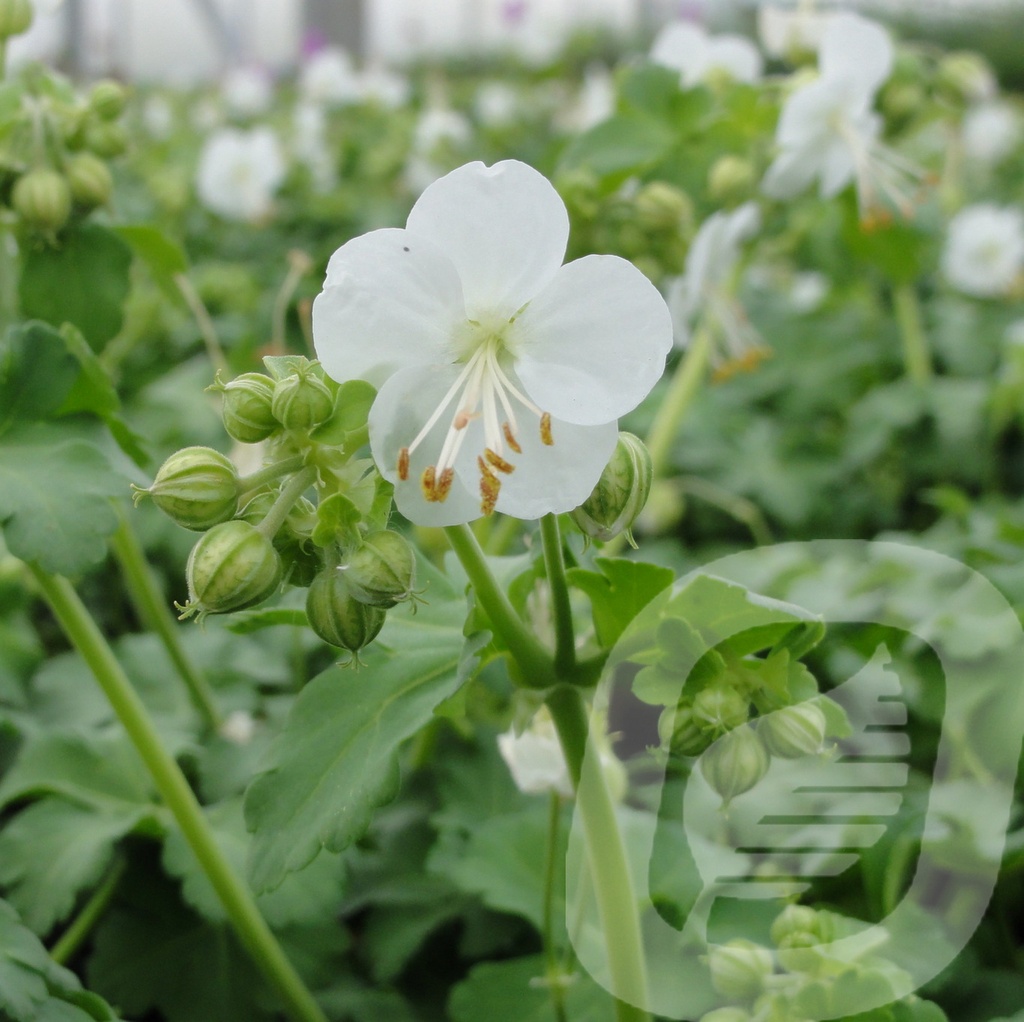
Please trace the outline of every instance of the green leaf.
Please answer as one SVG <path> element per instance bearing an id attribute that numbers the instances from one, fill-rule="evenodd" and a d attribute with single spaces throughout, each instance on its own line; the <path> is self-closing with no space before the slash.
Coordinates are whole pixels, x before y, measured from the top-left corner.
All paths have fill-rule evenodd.
<path id="1" fill-rule="evenodd" d="M 5 885 L 9 899 L 30 929 L 41 935 L 48 933 L 55 923 L 69 916 L 79 894 L 97 882 L 111 861 L 115 842 L 133 830 L 149 813 L 142 807 L 111 807 L 99 812 L 56 798 L 45 798 L 23 810 L 0 833 L 0 884 Z"/>
<path id="2" fill-rule="evenodd" d="M 547 972 L 547 965 L 542 955 L 508 961 L 478 965 L 470 972 L 469 977 L 453 989 L 448 1008 L 452 1022 L 478 1022 L 482 1019 L 493 1019 L 502 1022 L 556 1022 L 556 1016 L 550 992 L 541 983 Z M 614 1018 L 612 997 L 585 974 L 577 974 L 567 980 L 566 997 L 566 1013 L 569 1018 L 598 1022 L 610 1022 Z"/>
<path id="3" fill-rule="evenodd" d="M 637 115 L 620 115 L 603 122 L 574 139 L 563 154 L 559 167 L 561 173 L 583 169 L 589 170 L 601 177 L 618 181 L 651 167 L 664 157 L 676 139 L 674 133 L 658 121 L 651 118 Z"/>
<path id="4" fill-rule="evenodd" d="M 652 564 L 624 559 L 596 558 L 599 573 L 577 568 L 567 571 L 568 581 L 590 597 L 598 640 L 604 648 L 612 647 L 632 620 L 657 594 L 672 584 L 675 576 L 671 569 Z"/>
<path id="5" fill-rule="evenodd" d="M 0 435 L 9 429 L 13 423 L 43 420 L 56 411 L 65 401 L 80 373 L 79 365 L 58 332 L 44 323 L 32 322 L 8 330 L 0 345 Z"/>
<path id="6" fill-rule="evenodd" d="M 339 386 L 334 411 L 330 418 L 313 432 L 311 439 L 321 444 L 340 446 L 350 453 L 368 440 L 367 425 L 370 408 L 376 396 L 376 389 L 364 380 L 349 380 Z"/>
<path id="7" fill-rule="evenodd" d="M 175 279 L 179 275 L 188 271 L 188 261 L 183 249 L 159 229 L 150 225 L 122 225 L 113 228 L 114 232 L 129 245 L 134 253 L 146 266 L 154 281 L 168 299 L 179 303 L 184 300 Z"/>
<path id="8" fill-rule="evenodd" d="M 99 350 L 120 331 L 123 319 L 123 306 L 130 288 L 131 251 L 126 243 L 111 231 L 95 223 L 87 223 L 69 228 L 62 236 L 60 247 L 39 247 L 30 249 L 24 258 L 19 286 L 19 298 L 23 314 L 28 318 L 38 319 L 57 327 L 68 321 L 80 329 L 93 350 Z"/>
<path id="9" fill-rule="evenodd" d="M 49 425 L 40 425 L 15 429 L 5 435 L 0 446 L 0 522 L 9 551 L 23 560 L 36 562 L 47 572 L 75 575 L 103 559 L 106 552 L 106 537 L 116 530 L 119 521 L 109 499 L 126 493 L 126 480 L 112 469 L 104 454 L 89 442 L 66 439 L 66 434 Z"/>
<path id="10" fill-rule="evenodd" d="M 462 627 L 465 616 L 464 598 L 434 585 L 430 604 L 414 615 L 406 609 L 392 611 L 375 650 L 367 656 L 367 663 L 358 673 L 335 666 L 314 679 L 299 693 L 285 728 L 271 750 L 269 770 L 252 782 L 245 799 L 247 825 L 255 833 L 250 871 L 255 890 L 266 891 L 279 885 L 287 874 L 307 866 L 323 847 L 340 852 L 365 832 L 374 809 L 393 799 L 399 787 L 398 746 L 432 719 L 435 707 L 455 692 L 473 666 L 464 660 Z M 482 641 L 478 636 L 469 642 L 470 660 Z"/>
<path id="11" fill-rule="evenodd" d="M 319 546 L 328 547 L 338 543 L 358 542 L 359 536 L 358 526 L 363 516 L 351 499 L 343 493 L 335 493 L 320 502 L 317 508 L 317 523 L 312 532 L 312 541 Z"/>

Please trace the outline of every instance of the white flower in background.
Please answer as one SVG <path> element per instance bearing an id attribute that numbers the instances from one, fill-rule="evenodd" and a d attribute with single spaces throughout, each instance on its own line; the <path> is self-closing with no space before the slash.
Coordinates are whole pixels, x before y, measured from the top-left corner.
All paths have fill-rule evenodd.
<path id="1" fill-rule="evenodd" d="M 546 708 L 541 707 L 525 729 L 518 736 L 513 728 L 497 737 L 498 747 L 516 785 L 522 793 L 533 794 L 544 793 L 553 791 L 564 797 L 569 797 L 574 793 L 568 769 L 553 720 Z"/>
<path id="2" fill-rule="evenodd" d="M 235 710 L 228 715 L 220 726 L 219 732 L 222 737 L 233 744 L 243 746 L 250 743 L 256 732 L 256 721 L 250 712 L 242 710 Z"/>
<path id="3" fill-rule="evenodd" d="M 477 90 L 474 101 L 474 111 L 479 122 L 490 127 L 502 127 L 515 122 L 519 118 L 520 102 L 516 90 L 507 83 L 495 80 L 483 83 Z"/>
<path id="4" fill-rule="evenodd" d="M 268 72 L 258 67 L 250 66 L 239 66 L 228 71 L 221 83 L 221 93 L 226 107 L 231 114 L 240 117 L 255 117 L 267 112 L 272 104 L 274 91 L 272 80 Z"/>
<path id="5" fill-rule="evenodd" d="M 468 119 L 460 113 L 445 107 L 428 107 L 420 116 L 414 129 L 411 152 L 404 173 L 405 181 L 410 190 L 419 195 L 453 165 L 452 153 L 468 143 L 472 135 L 472 127 Z"/>
<path id="6" fill-rule="evenodd" d="M 675 22 L 664 27 L 655 40 L 649 56 L 653 62 L 679 72 L 683 86 L 688 88 L 705 81 L 717 74 L 724 74 L 739 82 L 753 83 L 759 80 L 763 72 L 763 59 L 755 45 L 742 36 L 726 34 L 711 36 L 700 26 L 687 22 Z"/>
<path id="7" fill-rule="evenodd" d="M 588 67 L 585 71 L 583 80 L 577 92 L 567 105 L 558 111 L 557 125 L 562 131 L 583 132 L 609 118 L 614 112 L 616 96 L 613 78 L 608 69 L 602 65 L 595 64 Z"/>
<path id="8" fill-rule="evenodd" d="M 631 263 L 611 255 L 591 255 L 562 266 L 570 228 L 565 207 L 552 185 L 539 172 L 515 160 L 488 167 L 472 162 L 434 182 L 413 206 L 405 229 L 380 229 L 346 243 L 330 259 L 324 289 L 313 305 L 313 341 L 324 369 L 334 380 L 364 379 L 380 388 L 369 417 L 371 451 L 384 476 L 394 483 L 398 508 L 410 521 L 427 526 L 460 524 L 496 510 L 525 520 L 571 510 L 588 498 L 617 442 L 617 418 L 639 404 L 660 377 L 671 342 L 671 317 L 658 291 Z"/>
<path id="9" fill-rule="evenodd" d="M 814 3 L 800 3 L 794 10 L 765 3 L 758 6 L 758 33 L 762 48 L 772 57 L 789 58 L 796 54 L 817 52 L 826 28 L 834 13 L 815 9 Z"/>
<path id="10" fill-rule="evenodd" d="M 828 295 L 831 286 L 828 277 L 823 273 L 816 271 L 801 271 L 794 274 L 789 284 L 788 299 L 791 307 L 798 313 L 805 314 L 815 311 L 822 305 Z"/>
<path id="11" fill-rule="evenodd" d="M 329 191 L 337 181 L 337 172 L 334 155 L 327 141 L 327 118 L 323 107 L 318 103 L 299 101 L 293 112 L 293 131 L 291 140 L 292 150 L 297 160 L 309 169 L 315 189 L 322 192 Z"/>
<path id="12" fill-rule="evenodd" d="M 170 102 L 163 94 L 153 94 L 146 98 L 141 113 L 142 125 L 151 138 L 160 141 L 166 140 L 173 132 L 175 119 L 174 110 Z"/>
<path id="13" fill-rule="evenodd" d="M 1021 144 L 1024 135 L 1020 116 L 1014 106 L 1005 101 L 992 101 L 979 104 L 967 110 L 962 127 L 963 148 L 967 156 L 977 162 L 989 166 L 998 165 L 1013 153 Z"/>
<path id="14" fill-rule="evenodd" d="M 979 297 L 994 297 L 1006 294 L 1017 282 L 1024 267 L 1024 213 L 1016 207 L 1003 207 L 988 203 L 980 203 L 963 208 L 950 222 L 941 261 L 943 274 L 952 286 L 968 294 Z"/>
<path id="15" fill-rule="evenodd" d="M 795 90 L 784 103 L 775 136 L 779 152 L 763 179 L 762 190 L 777 199 L 793 198 L 817 180 L 821 197 L 830 198 L 852 183 L 856 185 L 861 217 L 866 222 L 887 217 L 889 204 L 908 216 L 913 208 L 909 197 L 924 176 L 913 163 L 878 141 L 884 121 L 872 108 L 876 92 L 891 74 L 894 56 L 891 39 L 883 27 L 858 15 L 846 12 L 834 15 L 824 32 L 819 52 L 820 78 Z"/>
<path id="16" fill-rule="evenodd" d="M 360 88 L 358 78 L 348 53 L 339 47 L 325 47 L 314 54 L 304 63 L 299 74 L 298 84 L 301 95 L 309 102 L 339 105 L 357 102 L 360 98 Z"/>
<path id="17" fill-rule="evenodd" d="M 229 128 L 220 129 L 208 138 L 200 155 L 197 173 L 197 189 L 200 200 L 210 210 L 228 219 L 245 220 L 260 220 L 271 211 L 273 195 L 284 180 L 286 168 L 277 136 L 266 126 L 248 130 Z"/>
<path id="18" fill-rule="evenodd" d="M 768 353 L 768 349 L 735 297 L 736 275 L 744 243 L 757 234 L 761 225 L 760 211 L 755 203 L 749 202 L 732 211 L 712 214 L 700 227 L 688 253 L 684 274 L 667 285 L 667 300 L 671 313 L 677 347 L 685 347 L 689 343 L 692 324 L 699 320 L 705 328 L 713 332 L 718 343 L 713 350 L 712 361 L 718 377 L 723 378 L 738 370 L 754 368 Z"/>
<path id="19" fill-rule="evenodd" d="M 406 77 L 382 64 L 370 64 L 358 75 L 358 87 L 360 99 L 365 102 L 372 102 L 391 109 L 399 108 L 409 101 L 411 90 L 410 83 Z"/>

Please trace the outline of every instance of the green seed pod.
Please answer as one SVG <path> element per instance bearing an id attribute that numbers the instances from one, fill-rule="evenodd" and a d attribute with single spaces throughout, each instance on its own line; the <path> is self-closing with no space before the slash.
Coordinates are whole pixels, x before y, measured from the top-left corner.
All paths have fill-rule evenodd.
<path id="1" fill-rule="evenodd" d="M 651 459 L 646 447 L 638 437 L 626 432 L 620 432 L 616 448 L 593 491 L 586 501 L 571 513 L 572 519 L 585 535 L 605 542 L 624 531 L 629 535 L 629 530 L 643 509 L 651 489 L 653 474 Z"/>
<path id="2" fill-rule="evenodd" d="M 701 1017 L 700 1022 L 751 1022 L 752 1018 L 749 1012 L 741 1008 L 733 1006 L 729 1006 L 715 1009 Z"/>
<path id="3" fill-rule="evenodd" d="M 763 742 L 750 726 L 742 726 L 723 735 L 704 753 L 700 761 L 701 772 L 708 784 L 727 802 L 754 787 L 765 776 L 770 764 L 770 756 Z"/>
<path id="4" fill-rule="evenodd" d="M 659 720 L 659 733 L 663 745 L 667 747 L 673 755 L 692 757 L 700 755 L 713 742 L 713 736 L 707 732 L 695 718 L 692 707 L 681 705 L 677 707 L 666 707 Z"/>
<path id="5" fill-rule="evenodd" d="M 104 205 L 110 200 L 113 188 L 112 176 L 105 162 L 91 153 L 83 152 L 75 155 L 69 159 L 65 167 L 65 171 L 73 200 L 80 205 L 89 209 Z"/>
<path id="6" fill-rule="evenodd" d="M 99 157 L 108 159 L 123 154 L 127 148 L 127 134 L 125 128 L 120 122 L 116 122 L 97 119 L 90 119 L 85 125 L 83 131 L 84 146 Z"/>
<path id="7" fill-rule="evenodd" d="M 973 51 L 958 51 L 947 54 L 939 61 L 936 80 L 938 87 L 951 97 L 962 102 L 974 103 L 994 96 L 997 90 L 997 80 L 991 67 L 984 57 Z"/>
<path id="8" fill-rule="evenodd" d="M 770 936 L 773 944 L 777 946 L 789 935 L 794 932 L 805 933 L 814 933 L 818 925 L 818 912 L 810 907 L 791 903 L 776 918 L 771 925 Z"/>
<path id="9" fill-rule="evenodd" d="M 225 384 L 218 382 L 211 388 L 222 392 L 222 416 L 225 429 L 232 438 L 244 443 L 257 443 L 271 435 L 279 426 L 273 411 L 274 381 L 264 374 L 249 372 L 241 375 Z"/>
<path id="10" fill-rule="evenodd" d="M 386 617 L 385 611 L 361 602 L 353 597 L 342 573 L 336 568 L 328 568 L 317 574 L 307 592 L 306 609 L 310 625 L 314 632 L 327 643 L 348 650 L 354 654 L 371 642 L 381 630 Z"/>
<path id="11" fill-rule="evenodd" d="M 64 226 L 70 216 L 72 201 L 69 184 L 63 175 L 49 168 L 40 167 L 28 171 L 19 177 L 13 187 L 11 195 L 11 206 L 27 226 L 46 232 L 53 232 Z"/>
<path id="12" fill-rule="evenodd" d="M 653 181 L 641 187 L 634 199 L 634 209 L 637 223 L 649 230 L 678 230 L 691 222 L 693 217 L 693 204 L 689 197 L 679 188 L 662 181 Z"/>
<path id="13" fill-rule="evenodd" d="M 159 469 L 152 485 L 144 490 L 137 489 L 135 495 L 136 503 L 145 494 L 152 496 L 155 504 L 177 524 L 194 531 L 202 531 L 232 518 L 237 513 L 238 491 L 238 475 L 234 465 L 226 456 L 208 447 L 189 447 L 172 454 Z"/>
<path id="14" fill-rule="evenodd" d="M 281 556 L 283 569 L 283 582 L 298 587 L 308 587 L 322 567 L 322 561 L 309 539 L 310 534 L 309 521 L 315 519 L 316 509 L 308 499 L 301 497 L 296 503 L 272 539 L 273 545 Z M 268 490 L 260 493 L 247 502 L 239 512 L 237 518 L 258 526 L 271 510 L 278 495 L 277 491 Z"/>
<path id="15" fill-rule="evenodd" d="M 30 0 L 0 0 L 0 41 L 19 35 L 27 31 L 33 22 L 33 8 Z"/>
<path id="16" fill-rule="evenodd" d="M 288 430 L 304 431 L 312 429 L 329 418 L 333 410 L 334 398 L 328 386 L 307 368 L 277 382 L 273 391 L 272 409 L 274 417 Z"/>
<path id="17" fill-rule="evenodd" d="M 693 712 L 695 721 L 715 737 L 746 723 L 749 718 L 749 702 L 732 687 L 716 685 L 700 691 L 695 697 L 693 703 Z"/>
<path id="18" fill-rule="evenodd" d="M 368 534 L 360 546 L 340 569 L 354 597 L 371 606 L 387 609 L 410 597 L 415 583 L 415 558 L 412 548 L 402 535 L 389 529 Z"/>
<path id="19" fill-rule="evenodd" d="M 794 759 L 819 752 L 825 737 L 827 725 L 824 714 L 820 708 L 812 703 L 805 702 L 783 708 L 766 715 L 759 720 L 758 731 L 771 754 L 781 758 Z"/>
<path id="20" fill-rule="evenodd" d="M 200 538 L 191 551 L 186 569 L 189 597 L 188 603 L 180 608 L 182 618 L 197 614 L 200 620 L 209 613 L 222 613 L 246 608 L 266 600 L 279 586 L 282 573 L 281 560 L 271 541 L 253 525 L 240 520 L 232 520 L 216 525 Z"/>
<path id="21" fill-rule="evenodd" d="M 730 1000 L 738 1001 L 752 999 L 762 992 L 766 978 L 774 972 L 773 952 L 748 940 L 736 939 L 709 949 L 708 964 L 712 984 L 719 993 Z"/>
<path id="22" fill-rule="evenodd" d="M 718 158 L 712 165 L 708 175 L 708 191 L 711 198 L 718 202 L 739 200 L 751 194 L 756 181 L 756 172 L 752 161 L 730 154 Z"/>
<path id="23" fill-rule="evenodd" d="M 116 81 L 107 79 L 96 82 L 89 93 L 88 102 L 89 107 L 104 121 L 112 121 L 121 115 L 125 108 L 127 97 L 126 89 Z"/>

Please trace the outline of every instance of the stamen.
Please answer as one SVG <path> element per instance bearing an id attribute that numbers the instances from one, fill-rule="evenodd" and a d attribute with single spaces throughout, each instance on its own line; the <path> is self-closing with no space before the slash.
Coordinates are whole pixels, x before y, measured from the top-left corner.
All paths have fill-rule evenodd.
<path id="1" fill-rule="evenodd" d="M 512 451 L 518 454 L 522 454 L 522 449 L 515 437 L 510 423 L 507 421 L 502 424 L 502 429 L 505 440 Z"/>
<path id="2" fill-rule="evenodd" d="M 468 425 L 476 416 L 476 415 L 464 410 L 459 410 L 453 419 L 452 428 L 456 430 L 460 430 L 465 429 Z"/>
<path id="3" fill-rule="evenodd" d="M 516 467 L 496 453 L 490 448 L 486 448 L 484 452 L 484 458 L 488 464 L 492 466 L 499 471 L 506 474 L 511 474 Z"/>
<path id="4" fill-rule="evenodd" d="M 483 457 L 478 457 L 477 461 L 481 474 L 480 484 L 481 506 L 481 513 L 485 516 L 491 515 L 494 511 L 499 494 L 501 485 L 500 480 L 494 473 L 486 462 Z"/>
<path id="5" fill-rule="evenodd" d="M 550 413 L 545 412 L 541 414 L 540 425 L 540 434 L 543 445 L 552 446 L 554 443 L 551 426 L 551 417 Z"/>
<path id="6" fill-rule="evenodd" d="M 399 453 L 398 466 L 397 470 L 399 479 L 404 482 L 408 479 L 410 460 L 410 453 L 408 447 L 403 447 Z"/>
<path id="7" fill-rule="evenodd" d="M 450 467 L 442 471 L 434 489 L 435 497 L 436 501 L 443 502 L 447 497 L 451 489 L 454 477 L 454 469 Z"/>
<path id="8" fill-rule="evenodd" d="M 429 466 L 424 471 L 421 478 L 421 488 L 425 499 L 429 502 L 437 502 L 436 491 L 436 470 L 435 466 Z"/>

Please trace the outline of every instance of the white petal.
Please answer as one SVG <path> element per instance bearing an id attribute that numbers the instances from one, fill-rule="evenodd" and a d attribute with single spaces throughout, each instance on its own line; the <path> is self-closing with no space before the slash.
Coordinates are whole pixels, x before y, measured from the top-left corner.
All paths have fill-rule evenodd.
<path id="1" fill-rule="evenodd" d="M 381 229 L 353 239 L 336 251 L 329 262 L 324 289 L 313 304 L 313 335 L 316 352 L 329 376 L 340 382 L 359 377 L 377 385 L 402 366 L 452 361 L 451 342 L 456 325 L 466 320 L 457 270 L 442 252 L 424 238 L 398 229 Z"/>
<path id="2" fill-rule="evenodd" d="M 710 67 L 725 71 L 738 82 L 753 83 L 759 80 L 763 71 L 763 59 L 757 48 L 745 37 L 734 35 L 724 35 L 713 38 L 709 62 Z"/>
<path id="3" fill-rule="evenodd" d="M 509 331 L 508 344 L 515 359 L 517 372 L 531 398 L 543 409 L 566 421 L 585 425 L 612 421 L 639 404 L 661 376 L 672 341 L 672 320 L 663 298 L 651 282 L 631 264 L 616 256 L 591 255 L 563 266 L 548 287 L 530 303 Z"/>
<path id="4" fill-rule="evenodd" d="M 823 198 L 834 197 L 856 177 L 856 166 L 850 149 L 839 141 L 835 141 L 823 151 L 820 174 L 820 193 Z"/>
<path id="5" fill-rule="evenodd" d="M 383 385 L 371 409 L 369 423 L 371 451 L 383 475 L 395 485 L 395 498 L 399 511 L 412 522 L 422 525 L 441 526 L 465 523 L 481 516 L 477 474 L 457 473 L 448 497 L 444 502 L 428 502 L 422 493 L 421 480 L 424 469 L 436 463 L 455 410 L 454 404 L 440 419 L 424 440 L 411 455 L 407 482 L 399 480 L 397 469 L 400 449 L 410 445 L 439 404 L 458 374 L 460 366 L 415 366 L 398 371 Z M 483 430 L 478 420 L 467 426 L 466 444 L 472 442 L 477 453 L 483 446 Z"/>
<path id="6" fill-rule="evenodd" d="M 846 78 L 854 82 L 868 94 L 873 94 L 889 77 L 892 72 L 894 56 L 892 41 L 886 29 L 876 22 L 851 12 L 840 12 L 829 22 L 823 34 L 819 50 L 819 68 L 823 76 L 829 78 Z"/>
<path id="7" fill-rule="evenodd" d="M 459 168 L 429 185 L 414 205 L 407 222 L 407 229 L 425 238 L 444 251 L 458 269 L 470 318 L 489 313 L 510 316 L 549 282 L 564 258 L 569 228 L 566 208 L 551 183 L 536 170 L 519 161 L 504 161 L 488 167 L 478 161 Z"/>
<path id="8" fill-rule="evenodd" d="M 761 183 L 761 189 L 767 195 L 773 198 L 783 200 L 794 198 L 808 187 L 818 172 L 817 162 L 809 160 L 804 151 L 790 150 L 781 153 L 768 168 Z"/>
<path id="9" fill-rule="evenodd" d="M 681 21 L 672 23 L 664 27 L 655 40 L 650 52 L 650 60 L 665 67 L 683 72 L 689 72 L 695 64 L 701 61 L 701 55 L 706 49 L 709 41 L 707 33 L 696 24 Z"/>
<path id="10" fill-rule="evenodd" d="M 675 348 L 684 348 L 689 345 L 691 321 L 696 311 L 696 303 L 693 289 L 689 284 L 686 276 L 678 276 L 670 279 L 665 286 L 665 296 L 672 318 Z"/>

